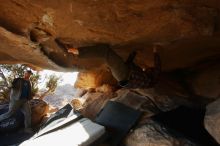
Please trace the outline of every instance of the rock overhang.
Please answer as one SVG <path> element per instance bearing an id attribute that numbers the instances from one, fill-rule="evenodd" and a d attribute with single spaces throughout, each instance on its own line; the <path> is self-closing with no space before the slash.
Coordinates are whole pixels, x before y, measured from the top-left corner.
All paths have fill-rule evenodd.
<path id="1" fill-rule="evenodd" d="M 219 11 L 220 5 L 217 0 L 207 1 L 201 1 L 201 2 L 190 0 L 182 2 L 177 1 L 162 0 L 150 1 L 146 0 L 142 1 L 130 1 L 126 0 L 120 1 L 76 1 L 66 0 L 65 2 L 56 0 L 46 1 L 38 1 L 34 0 L 28 1 L 23 0 L 19 1 L 10 0 L 2 2 L 1 6 L 0 22 L 1 30 L 0 34 L 1 38 L 1 45 L 0 50 L 1 58 L 0 63 L 22 63 L 31 64 L 43 68 L 64 71 L 71 71 L 83 69 L 93 69 L 103 64 L 103 60 L 97 59 L 92 60 L 78 59 L 73 59 L 73 68 L 65 60 L 65 51 L 62 51 L 54 49 L 54 52 L 59 52 L 57 59 L 50 54 L 45 54 L 40 48 L 39 43 L 33 42 L 30 37 L 31 30 L 37 28 L 46 32 L 54 40 L 57 38 L 66 38 L 66 43 L 76 43 L 82 45 L 93 42 L 98 43 L 109 43 L 115 51 L 125 60 L 129 53 L 135 49 L 138 53 L 135 62 L 144 68 L 152 65 L 152 46 L 155 44 L 161 44 L 164 48 L 160 52 L 162 60 L 163 70 L 168 71 L 192 66 L 205 59 L 214 57 L 218 59 L 220 43 L 219 44 L 220 37 L 219 32 L 220 20 Z M 59 60 L 64 60 L 61 64 Z"/>

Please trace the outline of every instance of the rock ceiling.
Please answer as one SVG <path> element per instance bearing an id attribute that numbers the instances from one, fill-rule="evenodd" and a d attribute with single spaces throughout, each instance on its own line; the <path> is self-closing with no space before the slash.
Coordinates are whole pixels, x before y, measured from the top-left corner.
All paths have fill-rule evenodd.
<path id="1" fill-rule="evenodd" d="M 218 59 L 220 52 L 220 0 L 153 0 L 80 0 L 0 0 L 0 63 L 23 63 L 42 68 L 64 71 L 71 71 L 80 68 L 92 69 L 103 64 L 102 60 L 98 59 L 88 60 L 78 59 L 70 60 L 66 59 L 66 51 L 58 47 L 52 47 L 52 50 L 48 53 L 43 52 L 38 42 L 34 41 L 31 35 L 32 30 L 37 29 L 42 31 L 48 35 L 51 39 L 51 44 L 53 44 L 55 39 L 59 38 L 68 43 L 84 46 L 89 43 L 108 43 L 121 56 L 125 59 L 133 49 L 137 51 L 137 56 L 135 62 L 143 67 L 148 66 L 152 64 L 152 46 L 155 44 L 161 44 L 163 48 L 159 50 L 162 60 L 163 70 L 166 71 L 193 66 L 206 59 Z"/>

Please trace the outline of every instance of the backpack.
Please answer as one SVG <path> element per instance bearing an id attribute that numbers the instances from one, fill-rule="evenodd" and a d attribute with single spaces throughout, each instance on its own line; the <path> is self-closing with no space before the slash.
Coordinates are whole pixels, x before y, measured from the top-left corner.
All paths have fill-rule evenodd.
<path id="1" fill-rule="evenodd" d="M 12 83 L 12 86 L 11 87 L 15 89 L 18 88 L 19 79 L 20 80 L 24 80 L 21 78 L 15 78 Z"/>

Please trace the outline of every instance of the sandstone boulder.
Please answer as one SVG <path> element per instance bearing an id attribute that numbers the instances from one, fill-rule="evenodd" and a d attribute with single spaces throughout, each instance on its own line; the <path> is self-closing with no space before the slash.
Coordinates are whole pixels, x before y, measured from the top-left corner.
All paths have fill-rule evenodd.
<path id="1" fill-rule="evenodd" d="M 100 87 L 105 84 L 112 85 L 117 85 L 117 83 L 116 81 L 109 70 L 101 69 L 98 70 L 90 71 L 85 72 L 87 71 L 81 72 L 79 73 L 77 79 L 77 81 L 76 81 L 74 86 L 77 88 L 82 88 L 86 89 Z"/>
<path id="2" fill-rule="evenodd" d="M 196 146 L 196 144 L 185 138 L 180 136 L 179 137 L 172 133 L 167 128 L 152 120 L 148 120 L 145 124 L 139 127 L 138 127 L 129 133 L 127 137 L 125 138 L 124 142 L 126 146 Z"/>
<path id="3" fill-rule="evenodd" d="M 161 0 L 151 1 L 147 0 L 141 1 L 132 1 L 127 0 L 115 1 L 92 1 L 88 0 L 82 1 L 75 1 L 67 0 L 65 3 L 58 0 L 48 1 L 25 0 L 15 1 L 3 1 L 0 7 L 0 34 L 1 42 L 0 51 L 0 63 L 19 63 L 30 64 L 44 68 L 48 68 L 56 70 L 64 70 L 91 69 L 97 68 L 104 63 L 96 59 L 92 60 L 74 59 L 73 64 L 68 66 L 69 62 L 66 51 L 58 47 L 54 47 L 47 53 L 43 52 L 39 41 L 35 42 L 37 40 L 42 40 L 35 38 L 32 34 L 33 30 L 40 30 L 50 38 L 51 46 L 56 38 L 62 38 L 63 42 L 69 45 L 84 46 L 93 43 L 109 43 L 117 53 L 125 60 L 130 52 L 134 49 L 138 51 L 136 62 L 144 68 L 152 64 L 152 45 L 156 43 L 163 44 L 164 48 L 160 52 L 163 62 L 163 70 L 171 70 L 191 66 L 207 57 L 211 57 L 220 53 L 219 50 L 220 18 L 218 13 L 220 8 L 218 0 L 214 0 L 194 1 L 190 0 L 182 1 L 175 0 L 171 1 L 167 0 Z"/>
<path id="4" fill-rule="evenodd" d="M 205 127 L 208 132 L 213 136 L 216 141 L 220 144 L 220 109 L 219 107 L 220 103 L 220 99 L 219 99 L 214 102 L 209 104 L 206 109 L 207 110 L 205 115 L 204 124 Z"/>
<path id="5" fill-rule="evenodd" d="M 121 103 L 136 110 L 139 110 L 145 113 L 149 117 L 159 112 L 160 112 L 160 110 L 157 106 L 157 104 L 152 101 L 149 97 L 138 94 L 138 93 L 128 89 L 121 89 L 116 92 L 118 96 L 110 100 L 112 100 Z"/>
<path id="6" fill-rule="evenodd" d="M 94 92 L 89 92 L 85 94 L 82 98 L 86 99 L 83 105 L 82 104 L 83 108 L 80 111 L 84 116 L 89 118 L 91 119 L 95 119 L 96 116 L 100 111 L 106 103 L 108 101 L 114 97 L 115 95 L 114 93 L 110 93 Z M 78 103 L 77 101 L 76 103 Z"/>
<path id="7" fill-rule="evenodd" d="M 220 84 L 220 67 L 218 63 L 213 65 L 213 64 L 206 63 L 206 66 L 204 66 L 201 68 L 197 69 L 195 74 L 189 77 L 192 85 L 191 85 L 195 94 L 201 96 L 210 100 L 211 101 L 213 101 L 220 97 L 220 90 L 219 92 Z"/>
<path id="8" fill-rule="evenodd" d="M 158 92 L 157 89 L 153 88 L 149 88 L 151 89 L 135 89 L 135 93 L 136 92 L 140 95 L 144 96 L 144 97 L 149 99 L 150 101 L 154 103 L 157 108 L 161 111 L 166 112 L 164 111 L 169 111 L 173 109 L 174 109 L 180 105 L 180 103 L 179 105 L 171 95 L 170 97 L 170 92 L 167 90 L 166 94 L 165 92 Z M 180 98 L 182 97 L 177 97 Z"/>
<path id="9" fill-rule="evenodd" d="M 30 103 L 32 114 L 32 124 L 33 126 L 36 125 L 40 124 L 44 117 L 48 113 L 49 109 L 49 107 L 47 103 L 45 101 L 37 99 L 34 99 L 30 101 Z"/>

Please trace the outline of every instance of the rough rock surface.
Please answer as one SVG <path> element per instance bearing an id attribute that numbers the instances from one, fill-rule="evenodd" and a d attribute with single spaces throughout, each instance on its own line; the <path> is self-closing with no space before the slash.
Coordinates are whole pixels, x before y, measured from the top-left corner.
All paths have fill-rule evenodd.
<path id="1" fill-rule="evenodd" d="M 135 89 L 136 94 L 138 94 L 150 100 L 151 100 L 151 102 L 155 103 L 155 105 L 159 110 L 164 112 L 167 111 L 168 111 L 177 107 L 180 105 L 177 101 L 167 94 L 165 94 L 158 92 L 153 88 L 149 89 Z"/>
<path id="2" fill-rule="evenodd" d="M 167 128 L 152 120 L 148 120 L 144 125 L 135 129 L 134 131 L 130 132 L 124 141 L 126 146 L 196 146 L 196 144 L 195 144 L 189 140 L 181 136 L 177 136 L 177 132 L 176 134 L 170 132 Z"/>
<path id="3" fill-rule="evenodd" d="M 81 97 L 82 98 L 74 99 L 72 102 L 73 106 L 74 106 L 79 109 L 82 114 L 87 117 L 94 119 L 96 116 L 106 103 L 108 100 L 119 102 L 132 108 L 136 110 L 139 110 L 144 113 L 139 123 L 143 123 L 147 119 L 152 116 L 163 111 L 168 111 L 175 108 L 179 106 L 179 105 L 174 102 L 173 100 L 166 96 L 159 95 L 154 92 L 150 91 L 145 91 L 145 94 L 137 92 L 136 90 L 121 89 L 116 92 L 104 92 L 96 91 L 88 92 Z"/>
<path id="4" fill-rule="evenodd" d="M 115 95 L 114 93 L 110 93 L 94 92 L 87 92 L 82 98 L 86 99 L 82 106 L 84 107 L 79 111 L 83 114 L 82 115 L 91 119 L 95 119 L 96 116 L 100 111 L 106 103 L 108 101 L 114 97 Z"/>
<path id="5" fill-rule="evenodd" d="M 152 64 L 152 44 L 159 43 L 163 45 L 164 49 L 160 51 L 162 57 L 164 70 L 169 70 L 186 67 L 193 65 L 206 58 L 215 56 L 220 53 L 219 49 L 220 21 L 219 11 L 220 5 L 218 0 L 202 0 L 204 1 L 188 0 L 181 1 L 177 0 L 158 0 L 152 1 L 148 0 L 138 1 L 130 1 L 126 0 L 118 1 L 92 1 L 88 0 L 78 1 L 67 0 L 63 2 L 59 0 L 40 1 L 36 0 L 9 0 L 1 2 L 0 11 L 0 23 L 1 29 L 0 33 L 1 43 L 0 52 L 1 58 L 0 62 L 16 63 L 26 63 L 45 68 L 49 68 L 59 70 L 63 69 L 51 63 L 51 61 L 43 55 L 38 43 L 32 41 L 36 38 L 32 38 L 31 33 L 33 29 L 38 29 L 45 32 L 50 38 L 62 38 L 66 43 L 71 44 L 84 45 L 94 42 L 102 42 L 111 44 L 117 53 L 125 59 L 131 50 L 137 50 L 138 54 L 136 62 L 144 68 Z M 76 59 L 72 63 L 80 68 L 95 68 L 103 63 L 98 60 L 94 60 L 90 63 L 86 60 Z M 65 59 L 65 51 L 54 48 L 47 56 L 51 57 L 55 53 L 60 51 L 61 53 L 56 55 L 58 60 L 52 58 L 58 62 Z"/>
<path id="6" fill-rule="evenodd" d="M 208 105 L 206 109 L 207 110 L 205 116 L 204 121 L 204 125 L 207 131 L 214 137 L 216 141 L 220 144 L 220 125 L 219 127 L 220 123 L 220 110 L 219 106 L 220 102 L 220 99 L 219 99 L 214 102 Z"/>
<path id="7" fill-rule="evenodd" d="M 30 101 L 30 103 L 32 114 L 32 125 L 36 125 L 40 124 L 44 117 L 45 117 L 49 110 L 49 105 L 45 102 L 42 100 L 36 99 L 34 99 Z"/>
<path id="8" fill-rule="evenodd" d="M 82 88 L 86 89 L 99 87 L 105 84 L 112 85 L 117 85 L 117 83 L 113 76 L 112 75 L 110 71 L 102 69 L 98 69 L 98 70 L 80 72 L 78 75 L 77 79 L 74 86 L 77 88 Z"/>
<path id="9" fill-rule="evenodd" d="M 0 0 L 0 63 L 20 63 L 27 64 L 35 68 L 42 68 L 60 71 L 85 71 L 79 75 L 76 87 L 87 88 L 95 88 L 105 84 L 116 85 L 115 81 L 112 77 L 104 64 L 103 60 L 99 58 L 89 59 L 79 59 L 68 54 L 66 49 L 57 45 L 55 41 L 59 40 L 70 47 L 85 46 L 95 43 L 107 43 L 125 60 L 131 51 L 137 51 L 137 56 L 134 62 L 144 69 L 153 65 L 153 57 L 152 49 L 155 44 L 159 44 L 163 47 L 158 50 L 162 61 L 162 70 L 165 72 L 175 71 L 180 69 L 187 72 L 194 68 L 193 73 L 182 76 L 175 81 L 162 78 L 157 86 L 152 90 L 144 91 L 136 90 L 135 93 L 126 93 L 131 98 L 124 100 L 124 96 L 118 97 L 119 101 L 137 108 L 141 108 L 146 104 L 142 97 L 150 97 L 147 99 L 155 102 L 158 109 L 164 111 L 169 110 L 180 104 L 189 105 L 200 104 L 200 102 L 204 104 L 208 103 L 204 98 L 214 100 L 219 97 L 219 66 L 208 65 L 204 68 L 200 69 L 196 68 L 205 62 L 219 62 L 220 57 L 220 0 L 153 0 L 132 1 L 128 0 L 113 1 L 109 0 L 64 0 L 49 0 L 45 1 L 33 0 Z M 186 140 L 180 140 L 173 137 L 168 134 L 157 124 L 153 123 L 150 127 L 143 127 L 139 129 L 142 137 L 146 144 L 153 145 L 192 145 Z M 106 101 L 116 96 L 99 92 L 95 93 L 89 92 L 83 96 L 92 96 L 86 103 L 84 112 L 88 113 L 88 117 L 94 118 Z M 155 105 L 147 104 L 147 110 L 153 113 Z M 138 137 L 133 137 L 131 133 L 130 140 L 140 142 Z M 146 131 L 149 132 L 148 138 L 145 137 Z M 97 90 L 106 90 L 104 87 Z M 131 143 L 126 142 L 129 145 L 134 145 Z M 134 100 L 135 96 L 139 98 Z"/>
<path id="10" fill-rule="evenodd" d="M 160 112 L 161 111 L 155 102 L 150 98 L 149 97 L 138 94 L 130 90 L 126 89 L 122 89 L 115 92 L 117 93 L 117 97 L 113 98 L 112 100 L 123 104 L 136 110 L 138 110 L 142 111 L 145 115 L 149 117 L 155 114 Z"/>
<path id="11" fill-rule="evenodd" d="M 104 0 L 106 1 L 96 0 L 78 0 L 74 1 L 70 0 L 63 1 L 57 0 L 40 1 L 36 0 L 10 0 L 2 1 L 0 7 L 0 63 L 22 63 L 31 65 L 33 67 L 37 67 L 63 71 L 82 71 L 100 68 L 106 69 L 103 60 L 98 58 L 90 59 L 81 59 L 72 56 L 63 48 L 57 45 L 55 41 L 59 40 L 63 43 L 71 47 L 76 46 L 83 46 L 90 45 L 94 43 L 107 43 L 125 60 L 132 50 L 137 50 L 137 56 L 134 62 L 143 68 L 153 65 L 152 48 L 154 44 L 159 44 L 163 47 L 158 51 L 161 57 L 163 71 L 172 71 L 178 69 L 183 69 L 196 66 L 202 62 L 211 61 L 218 62 L 220 54 L 220 4 L 218 0 L 205 0 L 201 1 L 195 0 L 186 0 L 182 1 L 176 0 L 153 0 L 132 1 L 126 0 L 116 1 Z M 217 82 L 212 82 L 214 87 L 209 95 L 210 89 L 203 86 L 209 84 L 211 80 L 199 79 L 207 75 L 199 74 L 197 78 L 190 85 L 197 94 L 201 96 L 209 96 L 215 99 L 218 93 L 216 90 Z M 100 78 L 92 72 L 93 79 L 91 79 L 88 86 L 99 86 L 106 78 Z M 207 66 L 206 70 L 214 69 Z M 93 82 L 94 77 L 98 80 Z M 212 75 L 213 73 L 207 73 Z"/>
<path id="12" fill-rule="evenodd" d="M 189 79 L 191 83 L 193 92 L 198 95 L 204 97 L 209 98 L 213 100 L 214 100 L 220 97 L 220 90 L 219 92 L 220 84 L 220 67 L 217 61 L 215 65 L 207 63 L 206 66 L 204 66 L 194 71 L 198 73 L 197 74 L 196 76 L 193 75 L 189 77 L 191 79 Z M 206 67 L 209 66 L 208 68 Z"/>

